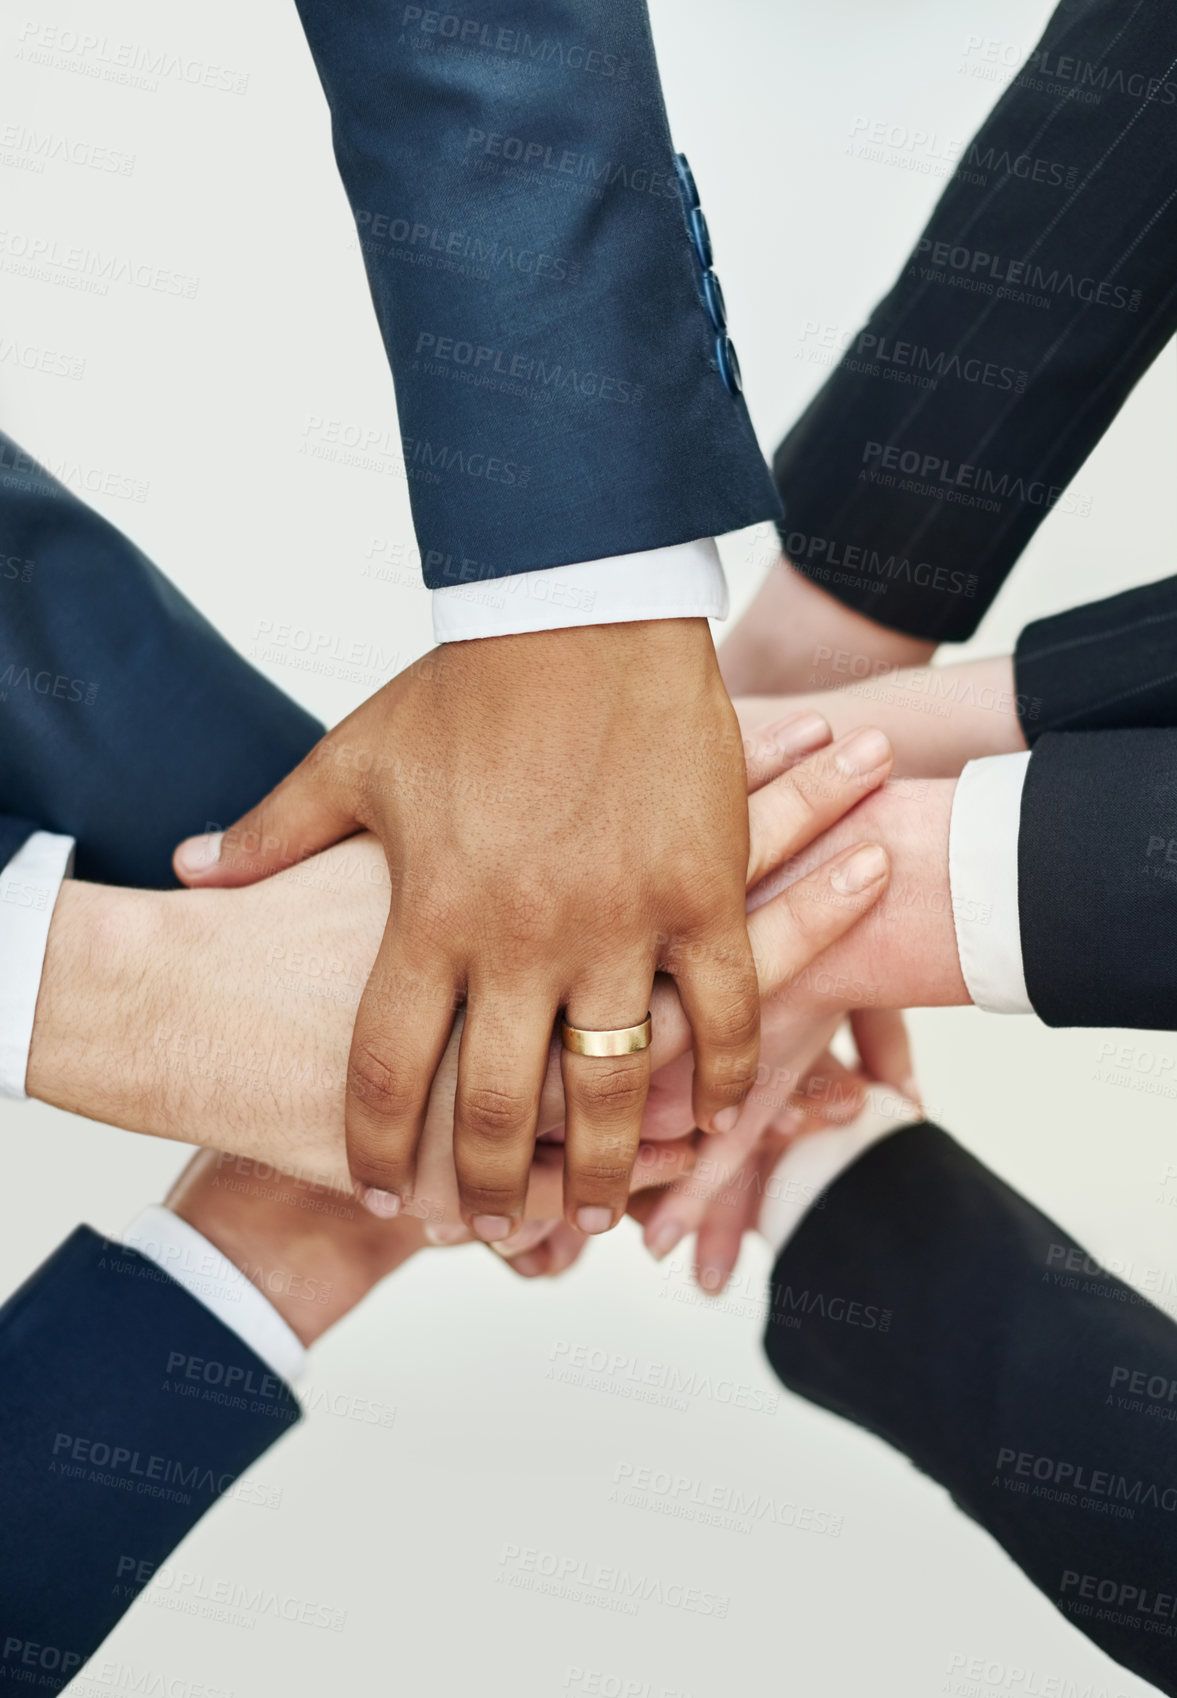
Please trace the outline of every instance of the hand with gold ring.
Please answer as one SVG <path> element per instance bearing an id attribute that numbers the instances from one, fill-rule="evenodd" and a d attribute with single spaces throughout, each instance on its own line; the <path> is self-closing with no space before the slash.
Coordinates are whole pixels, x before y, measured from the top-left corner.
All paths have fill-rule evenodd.
<path id="1" fill-rule="evenodd" d="M 798 854 L 831 825 L 843 819 L 852 828 L 854 805 L 882 784 L 891 767 L 887 741 L 857 745 L 853 737 L 831 744 L 825 723 L 793 719 L 754 734 L 746 743 L 752 849 L 748 869 L 748 886 L 757 885 L 772 868 Z M 853 928 L 884 892 L 888 875 L 887 857 L 877 846 L 855 842 L 851 842 L 750 916 L 749 927 L 761 999 L 772 998 L 795 981 L 824 950 Z M 605 1230 L 618 1220 L 638 1141 L 680 1137 L 691 1127 L 690 1028 L 670 973 L 656 979 L 649 1013 L 650 1045 L 636 1053 L 652 1070 L 652 1102 L 672 1097 L 677 1108 L 673 1130 L 647 1113 L 643 1129 L 621 1130 L 609 1151 L 610 1171 L 594 1175 L 590 1203 L 601 1211 L 594 1230 Z M 538 1125 L 545 1137 L 563 1138 L 566 1081 L 570 1068 L 604 1071 L 630 1063 L 624 1049 L 646 1028 L 643 1021 L 631 1028 L 613 1028 L 603 1041 L 623 1046 L 621 1056 L 593 1056 L 568 1050 L 562 1031 L 552 1039 Z M 458 1219 L 458 1198 L 450 1133 L 452 1100 L 441 1085 L 431 1101 L 419 1162 L 420 1181 L 447 1223 Z M 503 1231 L 498 1246 L 537 1245 L 537 1229 L 529 1225 L 524 1234 Z M 805 759 L 792 759 L 780 750 L 801 741 L 827 745 Z M 574 1229 L 573 1204 L 584 1206 L 583 1174 L 578 1197 L 565 1196 L 565 1221 Z M 827 1040 L 827 1020 L 820 1018 L 809 1053 L 817 1055 Z M 599 1029 L 579 1028 L 590 1044 L 604 1036 Z M 667 1071 L 669 1088 L 664 1091 L 661 1070 Z"/>

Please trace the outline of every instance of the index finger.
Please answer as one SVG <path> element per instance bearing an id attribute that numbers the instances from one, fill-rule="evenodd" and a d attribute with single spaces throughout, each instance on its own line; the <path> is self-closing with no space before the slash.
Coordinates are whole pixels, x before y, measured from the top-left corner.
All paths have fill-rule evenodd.
<path id="1" fill-rule="evenodd" d="M 890 743 L 880 730 L 860 727 L 757 790 L 749 799 L 750 851 L 747 884 L 752 889 L 769 871 L 801 850 L 848 812 L 863 796 L 880 785 L 892 768 L 893 755 Z"/>

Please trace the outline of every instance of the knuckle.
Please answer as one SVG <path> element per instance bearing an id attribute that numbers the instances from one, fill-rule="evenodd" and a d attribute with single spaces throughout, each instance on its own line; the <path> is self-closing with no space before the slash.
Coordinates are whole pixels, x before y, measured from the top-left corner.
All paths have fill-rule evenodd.
<path id="1" fill-rule="evenodd" d="M 647 1071 L 645 1067 L 603 1066 L 597 1065 L 588 1075 L 576 1093 L 589 1111 L 605 1112 L 621 1117 L 638 1113 L 644 1105 L 647 1088 Z"/>
<path id="2" fill-rule="evenodd" d="M 349 1132 L 347 1148 L 349 1171 L 354 1182 L 362 1185 L 397 1191 L 406 1179 L 406 1173 L 397 1150 L 386 1141 L 380 1142 L 370 1132 L 357 1136 Z"/>
<path id="3" fill-rule="evenodd" d="M 516 1092 L 487 1085 L 480 1085 L 469 1090 L 460 1097 L 459 1117 L 464 1127 L 475 1136 L 492 1141 L 498 1141 L 524 1130 L 532 1113 L 532 1106 L 526 1097 Z"/>
<path id="4" fill-rule="evenodd" d="M 572 1177 L 575 1188 L 581 1190 L 588 1186 L 596 1190 L 613 1192 L 627 1189 L 631 1174 L 631 1166 L 615 1160 L 601 1159 L 589 1159 L 576 1165 Z"/>
<path id="5" fill-rule="evenodd" d="M 461 1182 L 461 1194 L 463 1205 L 470 1214 L 512 1215 L 517 1212 L 521 1202 L 522 1188 L 520 1183 L 506 1180 L 490 1181 L 479 1178 L 472 1178 Z"/>
<path id="6" fill-rule="evenodd" d="M 676 922 L 689 932 L 707 931 L 714 927 L 717 921 L 730 905 L 729 881 L 718 870 L 702 875 L 697 865 L 682 871 L 677 883 L 672 881 L 668 887 L 676 891 L 675 914 Z"/>
<path id="7" fill-rule="evenodd" d="M 742 1068 L 722 1069 L 706 1080 L 706 1086 L 714 1095 L 734 1103 L 742 1102 L 752 1089 L 756 1082 L 756 1072 Z"/>
<path id="8" fill-rule="evenodd" d="M 545 881 L 517 871 L 500 894 L 497 911 L 496 942 L 512 950 L 529 953 L 539 944 L 546 942 L 553 932 L 553 908 L 552 893 Z"/>
<path id="9" fill-rule="evenodd" d="M 799 831 L 813 826 L 817 820 L 818 812 L 816 791 L 824 784 L 829 785 L 828 774 L 819 779 L 816 770 L 809 770 L 801 779 L 797 774 L 790 772 L 777 782 L 778 786 L 776 797 L 781 816 L 780 823 L 785 827 L 794 831 Z"/>
<path id="10" fill-rule="evenodd" d="M 739 997 L 726 1000 L 709 1009 L 704 1022 L 706 1039 L 713 1045 L 725 1051 L 747 1051 L 758 1044 L 760 1012 L 757 1000 Z"/>
<path id="11" fill-rule="evenodd" d="M 366 1045 L 358 1045 L 350 1058 L 347 1078 L 350 1099 L 378 1117 L 392 1119 L 404 1119 L 412 1116 L 420 1105 L 420 1094 L 412 1078 L 390 1066 L 376 1050 Z"/>
<path id="12" fill-rule="evenodd" d="M 362 1156 L 356 1155 L 349 1158 L 349 1169 L 353 1182 L 360 1187 L 384 1190 L 399 1194 L 403 1191 L 408 1177 L 401 1168 L 392 1162 L 383 1160 L 376 1156 Z"/>
<path id="13" fill-rule="evenodd" d="M 403 933 L 406 944 L 444 951 L 453 946 L 454 940 L 463 934 L 465 923 L 464 905 L 458 894 L 435 880 L 413 889 L 411 906 L 406 909 Z"/>

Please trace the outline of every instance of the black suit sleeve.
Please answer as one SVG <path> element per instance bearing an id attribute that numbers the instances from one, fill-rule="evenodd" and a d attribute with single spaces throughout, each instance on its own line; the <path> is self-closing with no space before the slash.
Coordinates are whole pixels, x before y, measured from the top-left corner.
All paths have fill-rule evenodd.
<path id="1" fill-rule="evenodd" d="M 959 641 L 971 635 L 1017 559 L 1177 325 L 1177 197 L 1173 193 L 1177 99 L 1177 8 L 1118 0 L 1064 0 L 1043 37 L 968 149 L 901 275 L 776 455 L 775 472 L 785 508 L 783 546 L 798 568 L 836 598 L 887 626 L 925 639 Z"/>
<path id="2" fill-rule="evenodd" d="M 1034 1009 L 1048 1025 L 1177 1030 L 1177 729 L 1045 734 L 1034 746 L 1022 794 L 1018 850 L 1018 901 L 1025 982 Z"/>
<path id="3" fill-rule="evenodd" d="M 0 1485 L 5 1535 L 0 1542 L 0 1686 L 12 1691 L 59 1691 L 104 1639 L 160 1564 L 212 1504 L 300 1417 L 290 1390 L 236 1335 L 151 1261 L 82 1227 L 0 1309 L 0 1447 L 6 1460 Z M 263 1487 L 239 1487 L 264 1505 Z"/>
<path id="4" fill-rule="evenodd" d="M 773 1369 L 789 1388 L 880 1436 L 948 1490 L 959 1507 L 988 1531 L 1050 1601 L 1106 1653 L 1168 1694 L 1177 1693 L 1177 1481 L 1172 1418 L 1177 1412 L 1177 1326 L 1143 1297 L 1098 1265 L 1073 1239 L 934 1126 L 924 1123 L 888 1136 L 839 1177 L 782 1252 L 774 1269 L 765 1344 Z"/>
<path id="5" fill-rule="evenodd" d="M 1033 622 L 1019 635 L 1014 658 L 1018 713 L 1028 746 L 1045 732 L 1177 726 L 1177 577 L 1171 577 Z"/>

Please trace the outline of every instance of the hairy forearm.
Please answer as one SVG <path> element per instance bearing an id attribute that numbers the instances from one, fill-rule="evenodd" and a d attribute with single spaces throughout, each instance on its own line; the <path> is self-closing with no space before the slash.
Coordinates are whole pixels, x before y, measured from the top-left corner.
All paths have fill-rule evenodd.
<path id="1" fill-rule="evenodd" d="M 31 1096 L 74 1113 L 136 1132 L 206 1146 L 231 1165 L 206 1187 L 206 1197 L 248 1193 L 261 1163 L 264 1185 L 281 1191 L 288 1205 L 281 1216 L 324 1219 L 352 1206 L 344 1137 L 343 1096 L 352 1023 L 377 942 L 386 877 L 377 845 L 365 840 L 244 892 L 158 893 L 116 889 L 67 880 L 52 919 L 26 1083 Z M 533 1163 L 525 1208 L 530 1218 L 552 1218 L 561 1211 L 559 1151 L 543 1151 Z M 427 1112 L 447 1140 L 452 1126 L 460 1016 Z M 419 1223 L 441 1220 L 445 1198 L 419 1186 L 404 1214 Z M 557 1059 L 540 1131 L 562 1124 L 564 1105 Z"/>
<path id="2" fill-rule="evenodd" d="M 237 1155 L 272 1161 L 303 1177 L 349 1190 L 343 1135 L 343 1092 L 350 1024 L 358 997 L 358 983 L 344 985 L 333 998 L 311 997 L 316 981 L 293 985 L 267 960 L 283 937 L 283 912 L 275 905 L 274 929 L 243 926 L 244 913 L 229 911 L 223 893 L 157 893 L 65 881 L 51 923 L 27 1072 L 28 1095 L 74 1113 L 135 1132 L 230 1150 Z M 320 930 L 314 941 L 327 957 L 333 944 Z"/>
<path id="3" fill-rule="evenodd" d="M 163 1011 L 153 1005 L 154 967 L 166 928 L 165 912 L 154 892 L 132 892 L 67 880 L 59 893 L 49 933 L 25 1084 L 30 1096 L 94 1120 L 134 1127 L 154 1107 L 145 1102 L 158 1023 Z"/>
<path id="4" fill-rule="evenodd" d="M 809 692 L 800 696 L 743 698 L 738 704 L 744 733 L 779 718 L 783 710 L 816 711 L 826 719 L 836 737 L 864 723 L 884 730 L 895 752 L 895 773 L 916 777 L 941 778 L 958 776 L 970 759 L 1025 751 L 1026 745 L 1019 717 L 1012 658 L 1005 656 L 940 667 L 893 669 L 870 668 L 858 676 L 847 670 L 840 688 Z"/>

